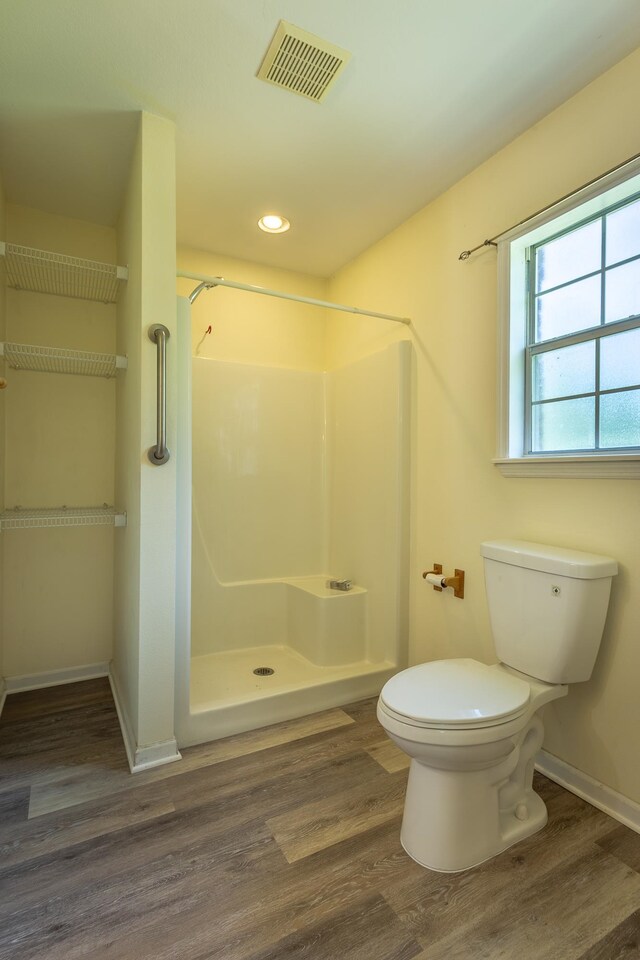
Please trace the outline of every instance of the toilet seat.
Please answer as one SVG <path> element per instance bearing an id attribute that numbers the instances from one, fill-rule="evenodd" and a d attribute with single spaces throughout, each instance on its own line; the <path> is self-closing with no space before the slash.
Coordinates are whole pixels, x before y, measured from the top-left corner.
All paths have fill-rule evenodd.
<path id="1" fill-rule="evenodd" d="M 386 683 L 380 695 L 381 704 L 387 714 L 410 726 L 432 729 L 447 730 L 477 729 L 503 724 L 516 719 L 526 713 L 530 705 L 531 687 L 527 682 L 505 671 L 498 665 L 488 666 L 472 659 L 430 661 L 397 673 Z"/>

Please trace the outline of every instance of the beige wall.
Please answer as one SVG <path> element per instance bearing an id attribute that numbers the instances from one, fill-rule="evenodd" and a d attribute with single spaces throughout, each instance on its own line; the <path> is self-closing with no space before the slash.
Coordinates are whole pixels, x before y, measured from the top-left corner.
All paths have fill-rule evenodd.
<path id="1" fill-rule="evenodd" d="M 330 286 L 330 298 L 412 317 L 413 330 L 366 318 L 332 316 L 329 322 L 329 365 L 370 352 L 390 338 L 411 336 L 415 345 L 412 442 L 410 661 L 471 655 L 491 663 L 495 658 L 488 619 L 479 546 L 482 539 L 512 536 L 613 555 L 619 562 L 602 649 L 591 681 L 571 688 L 569 696 L 546 710 L 546 749 L 634 801 L 640 801 L 640 775 L 636 732 L 640 725 L 638 626 L 640 622 L 640 548 L 638 538 L 640 484 L 634 481 L 504 479 L 490 462 L 496 451 L 496 255 L 488 249 L 464 263 L 457 260 L 460 251 L 494 235 L 640 150 L 640 133 L 635 122 L 640 75 L 640 50 L 574 97 L 337 274 Z M 426 588 L 419 574 L 434 562 L 465 569 L 467 576 L 464 602 Z"/>
<path id="2" fill-rule="evenodd" d="M 320 308 L 228 288 L 219 287 L 200 294 L 192 307 L 192 340 L 194 356 L 239 362 L 323 371 L 326 367 L 326 311 Z M 320 278 L 182 247 L 178 251 L 178 270 L 214 276 L 318 299 L 327 299 L 327 281 Z M 198 282 L 179 278 L 177 288 L 178 295 L 187 296 Z M 204 336 L 210 323 L 215 330 L 215 336 Z M 268 239 L 279 242 L 277 236 Z"/>
<path id="3" fill-rule="evenodd" d="M 25 676 L 110 661 L 112 650 L 113 620 L 113 544 L 115 531 L 107 527 L 10 530 L 1 535 L 5 577 L 2 610 L 4 638 L 4 670 L 7 677 Z M 6 369 L 8 385 L 1 398 L 6 412 L 4 488 L 6 506 L 96 506 L 114 502 L 113 468 L 115 421 L 115 384 L 113 380 Z M 6 340 L 17 342 L 111 353 L 115 350 L 115 307 L 110 305 L 10 289 L 6 291 Z M 18 206 L 7 205 L 7 237 L 9 241 L 55 252 L 115 263 L 115 230 Z"/>
<path id="4" fill-rule="evenodd" d="M 167 426 L 170 447 L 176 436 L 176 402 L 175 379 L 170 374 L 176 350 L 175 259 L 175 128 L 171 122 L 143 112 L 118 229 L 118 258 L 130 267 L 126 293 L 118 308 L 118 351 L 129 355 L 128 377 L 118 385 L 117 410 L 116 494 L 129 513 L 128 525 L 116 554 L 116 623 L 113 667 L 122 703 L 137 748 L 153 748 L 173 740 L 174 659 L 175 635 L 175 455 L 162 467 L 149 464 L 146 449 L 155 444 L 156 348 L 147 335 L 151 325 L 161 323 L 169 328 Z"/>

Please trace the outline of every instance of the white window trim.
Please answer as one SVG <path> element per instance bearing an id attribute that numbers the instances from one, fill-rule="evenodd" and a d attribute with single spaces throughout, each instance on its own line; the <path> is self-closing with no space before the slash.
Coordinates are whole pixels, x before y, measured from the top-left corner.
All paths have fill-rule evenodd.
<path id="1" fill-rule="evenodd" d="M 633 453 L 599 453 L 539 456 L 524 455 L 524 352 L 526 333 L 526 315 L 525 250 L 549 235 L 548 223 L 554 222 L 553 233 L 562 230 L 640 191 L 640 160 L 636 160 L 583 189 L 502 236 L 498 243 L 498 423 L 497 428 L 498 450 L 493 462 L 504 477 L 607 478 L 633 479 L 640 478 L 640 455 Z"/>

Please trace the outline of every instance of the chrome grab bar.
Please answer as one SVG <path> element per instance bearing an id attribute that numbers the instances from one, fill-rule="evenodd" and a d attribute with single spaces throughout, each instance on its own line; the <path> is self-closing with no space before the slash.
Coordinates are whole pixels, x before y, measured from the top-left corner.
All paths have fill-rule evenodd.
<path id="1" fill-rule="evenodd" d="M 168 328 L 161 324 L 154 324 L 149 329 L 149 339 L 157 345 L 157 445 L 148 449 L 148 458 L 153 465 L 162 465 L 170 459 L 170 453 L 166 445 L 166 342 L 170 335 Z"/>

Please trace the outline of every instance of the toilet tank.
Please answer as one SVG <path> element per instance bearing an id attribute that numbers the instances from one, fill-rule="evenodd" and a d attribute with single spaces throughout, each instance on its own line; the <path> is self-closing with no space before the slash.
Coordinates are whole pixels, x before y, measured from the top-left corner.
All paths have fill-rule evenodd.
<path id="1" fill-rule="evenodd" d="M 591 675 L 601 640 L 608 606 L 612 577 L 617 574 L 617 562 L 609 557 L 518 540 L 496 540 L 481 544 L 491 624 L 497 655 L 504 664 L 547 683 L 565 684 L 588 680 Z"/>

